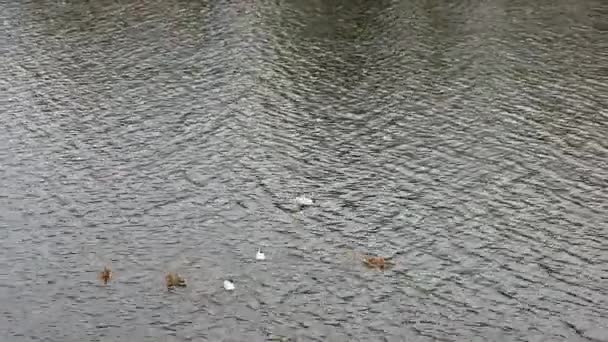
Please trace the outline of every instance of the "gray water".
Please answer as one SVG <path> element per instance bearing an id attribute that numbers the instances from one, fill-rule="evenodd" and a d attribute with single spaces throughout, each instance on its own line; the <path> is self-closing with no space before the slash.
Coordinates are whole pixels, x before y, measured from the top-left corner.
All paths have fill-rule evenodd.
<path id="1" fill-rule="evenodd" d="M 608 341 L 608 9 L 600 0 L 482 1 L 295 1 L 245 0 L 200 2 L 179 0 L 0 1 L 0 341 Z M 363 267 L 361 254 L 391 256 L 396 266 L 383 272 Z M 187 279 L 187 287 L 169 293 L 164 286 L 164 273 L 176 270 Z M 112 267 L 116 277 L 104 288 L 95 277 L 105 265 Z M 312 207 L 298 207 L 294 198 L 304 195 L 315 200 Z M 224 292 L 222 281 L 231 278 L 237 286 L 235 292 Z M 267 253 L 265 263 L 253 260 L 259 246 Z"/>

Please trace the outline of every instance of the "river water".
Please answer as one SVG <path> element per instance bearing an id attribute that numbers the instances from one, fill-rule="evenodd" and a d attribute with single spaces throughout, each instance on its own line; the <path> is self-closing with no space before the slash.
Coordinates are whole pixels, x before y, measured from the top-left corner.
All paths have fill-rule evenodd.
<path id="1" fill-rule="evenodd" d="M 6 341 L 608 341 L 608 24 L 608 7 L 599 0 L 484 1 L 198 0 L 0 1 L 0 335 Z M 390 257 L 396 265 L 384 271 L 368 269 L 360 261 L 362 253 Z M 163 277 L 170 270 L 184 275 L 189 287 L 168 292 Z M 114 279 L 105 287 L 95 277 L 106 264 L 114 270 Z M 297 196 L 311 197 L 313 205 L 305 208 L 294 201 Z M 223 279 L 233 279 L 237 289 L 229 293 L 222 288 Z M 267 261 L 254 261 L 258 247 L 266 251 Z"/>

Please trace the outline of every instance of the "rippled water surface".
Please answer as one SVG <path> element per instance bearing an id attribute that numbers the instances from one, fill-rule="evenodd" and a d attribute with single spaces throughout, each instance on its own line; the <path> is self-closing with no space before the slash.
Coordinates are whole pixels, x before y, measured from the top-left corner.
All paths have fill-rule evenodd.
<path id="1" fill-rule="evenodd" d="M 601 0 L 481 1 L 370 1 L 222 0 L 0 1 L 0 334 L 8 341 L 608 341 L 608 24 L 608 7 Z M 391 256 L 396 266 L 383 272 L 364 268 L 360 254 Z M 164 273 L 175 270 L 186 277 L 189 286 L 169 293 L 164 287 Z M 106 288 L 95 277 L 105 264 L 111 266 L 116 276 Z M 300 195 L 314 199 L 314 206 L 300 208 L 294 201 Z M 223 291 L 222 282 L 231 277 L 237 286 L 234 292 Z M 254 261 L 258 246 L 266 252 L 266 262 Z"/>

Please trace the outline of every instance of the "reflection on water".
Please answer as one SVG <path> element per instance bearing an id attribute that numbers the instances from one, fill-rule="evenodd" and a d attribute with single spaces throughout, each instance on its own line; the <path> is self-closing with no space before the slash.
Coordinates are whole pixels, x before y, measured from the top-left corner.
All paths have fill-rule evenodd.
<path id="1" fill-rule="evenodd" d="M 216 1 L 96 1 L 0 1 L 0 75 L 0 237 L 0 328 L 11 341 L 104 341 L 269 340 L 368 341 L 501 340 L 602 341 L 608 336 L 607 239 L 608 119 L 604 14 L 607 9 L 598 1 L 388 1 Z M 395 266 L 382 272 L 367 268 L 355 256 L 366 253 L 391 257 Z M 187 278 L 188 287 L 167 293 L 164 275 L 174 271 Z M 113 279 L 104 288 L 96 278 L 105 265 L 112 267 Z M 297 196 L 311 196 L 315 205 L 304 207 L 296 204 Z M 237 290 L 227 294 L 221 285 L 225 279 L 233 279 Z M 254 261 L 258 247 L 266 252 L 265 262 Z"/>

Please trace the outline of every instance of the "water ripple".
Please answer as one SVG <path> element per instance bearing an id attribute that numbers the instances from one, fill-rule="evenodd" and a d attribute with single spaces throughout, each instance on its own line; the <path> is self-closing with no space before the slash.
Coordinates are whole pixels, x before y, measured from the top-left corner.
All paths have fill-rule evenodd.
<path id="1" fill-rule="evenodd" d="M 1 97 L 0 170 L 0 327 L 12 341 L 123 340 L 211 341 L 494 340 L 608 341 L 607 203 L 608 155 L 608 84 L 604 76 L 608 56 L 602 49 L 604 7 L 596 0 L 525 3 L 497 1 L 429 2 L 366 2 L 220 1 L 212 4 L 178 1 L 0 2 Z M 366 253 L 390 256 L 397 265 L 383 272 L 363 268 L 357 255 Z M 162 274 L 170 270 L 187 276 L 188 288 L 167 293 Z M 111 265 L 117 277 L 108 287 L 99 286 L 94 278 L 103 265 Z M 220 285 L 225 278 L 234 278 L 238 290 L 227 294 Z M 304 195 L 314 199 L 314 206 L 298 207 L 294 198 Z M 252 260 L 259 246 L 269 258 L 263 263 Z"/>

